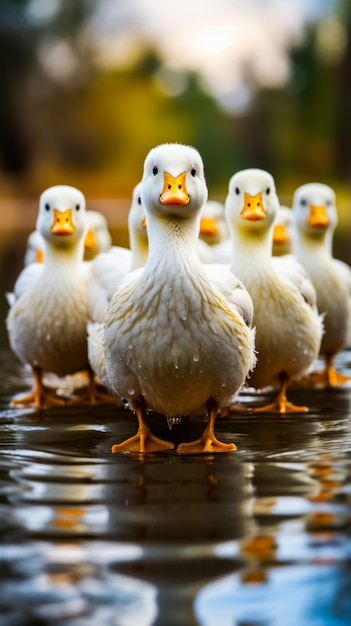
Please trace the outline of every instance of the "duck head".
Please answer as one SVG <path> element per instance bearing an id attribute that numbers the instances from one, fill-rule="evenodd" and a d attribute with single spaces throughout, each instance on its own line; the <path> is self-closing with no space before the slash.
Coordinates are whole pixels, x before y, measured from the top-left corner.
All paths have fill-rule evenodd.
<path id="1" fill-rule="evenodd" d="M 327 232 L 332 233 L 337 225 L 337 212 L 335 202 L 335 194 L 333 189 L 327 185 L 320 183 L 308 183 L 297 188 L 294 194 L 292 204 L 294 225 L 300 233 L 312 238 L 324 238 Z"/>
<path id="2" fill-rule="evenodd" d="M 41 194 L 39 204 L 39 210 L 36 225 L 36 229 L 42 236 L 46 242 L 62 247 L 68 247 L 75 244 L 84 238 L 88 228 L 88 224 L 85 205 L 85 198 L 81 191 L 73 187 L 65 185 L 57 185 L 47 189 Z"/>
<path id="3" fill-rule="evenodd" d="M 274 222 L 273 235 L 273 255 L 278 256 L 291 253 L 292 251 L 292 211 L 290 207 L 280 205 L 278 213 Z"/>
<path id="4" fill-rule="evenodd" d="M 205 179 L 203 162 L 199 153 L 195 148 L 180 144 L 161 144 L 151 150 L 145 159 L 143 177 L 141 183 L 141 200 L 145 210 L 147 219 L 150 212 L 160 217 L 166 215 L 177 220 L 194 220 L 194 215 L 199 215 L 201 208 L 207 199 L 207 188 Z"/>
<path id="5" fill-rule="evenodd" d="M 108 249 L 112 244 L 112 239 L 108 227 L 106 217 L 101 212 L 94 210 L 88 210 L 86 213 L 88 221 L 88 228 L 84 242 L 84 256 L 85 260 L 91 260 L 98 254 Z"/>
<path id="6" fill-rule="evenodd" d="M 130 235 L 130 237 L 133 232 L 139 239 L 147 241 L 147 233 L 145 211 L 141 199 L 141 183 L 138 183 L 134 188 L 132 196 L 132 201 L 128 215 L 128 228 Z"/>
<path id="7" fill-rule="evenodd" d="M 201 212 L 200 229 L 200 238 L 210 245 L 215 245 L 225 240 L 229 235 L 228 227 L 225 216 L 223 203 L 213 200 L 208 200 L 203 207 Z"/>
<path id="8" fill-rule="evenodd" d="M 228 194 L 225 203 L 225 213 L 229 227 L 233 232 L 233 229 L 248 232 L 255 234 L 266 233 L 272 226 L 277 214 L 279 207 L 279 203 L 275 187 L 274 179 L 270 173 L 260 169 L 253 168 L 239 171 L 230 178 Z"/>

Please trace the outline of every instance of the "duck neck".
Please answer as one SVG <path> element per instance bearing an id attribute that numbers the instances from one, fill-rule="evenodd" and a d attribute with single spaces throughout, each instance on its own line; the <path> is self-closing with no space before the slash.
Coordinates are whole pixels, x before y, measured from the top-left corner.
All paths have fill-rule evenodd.
<path id="1" fill-rule="evenodd" d="M 131 270 L 137 269 L 145 266 L 148 256 L 148 250 L 149 246 L 148 241 L 148 237 L 144 235 L 135 233 L 131 230 L 130 237 L 130 248 L 132 252 L 132 263 Z"/>
<path id="2" fill-rule="evenodd" d="M 80 241 L 79 245 L 70 246 L 54 245 L 51 241 L 48 245 L 45 241 L 44 248 L 44 257 L 45 267 L 50 267 L 55 266 L 55 268 L 68 266 L 72 269 L 79 266 L 83 262 L 84 250 L 84 241 Z"/>
<path id="3" fill-rule="evenodd" d="M 304 264 L 309 258 L 313 257 L 314 260 L 318 260 L 321 262 L 330 258 L 332 254 L 332 237 L 327 230 L 324 234 L 319 233 L 316 235 L 309 233 L 305 233 L 300 231 L 299 235 L 294 238 L 294 253 L 298 261 Z"/>
<path id="4" fill-rule="evenodd" d="M 239 228 L 231 231 L 232 250 L 231 257 L 231 270 L 240 278 L 245 274 L 249 266 L 255 265 L 255 267 L 270 267 L 270 262 L 272 255 L 272 226 L 268 232 L 255 230 L 250 231 Z"/>
<path id="5" fill-rule="evenodd" d="M 175 263 L 183 257 L 180 250 L 183 250 L 188 260 L 193 259 L 196 263 L 200 264 L 196 250 L 199 228 L 199 221 L 179 220 L 179 218 L 172 218 L 168 216 L 164 219 L 158 219 L 150 223 L 150 219 L 147 220 L 150 225 L 148 232 L 149 243 L 148 264 L 158 264 L 164 256 L 169 258 L 173 251 L 177 251 L 173 258 Z"/>

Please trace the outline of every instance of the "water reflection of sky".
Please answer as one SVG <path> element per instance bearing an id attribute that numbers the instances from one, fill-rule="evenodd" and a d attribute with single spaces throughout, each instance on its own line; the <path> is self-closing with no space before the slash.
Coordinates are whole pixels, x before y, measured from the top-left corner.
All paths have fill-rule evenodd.
<path id="1" fill-rule="evenodd" d="M 252 585 L 244 585 L 238 575 L 226 577 L 202 589 L 196 600 L 196 612 L 202 625 L 209 626 L 219 623 L 223 626 L 230 626 L 242 624 L 252 624 L 266 626 L 295 626 L 299 624 L 306 626 L 345 626 L 350 623 L 351 609 L 350 582 L 350 572 L 340 567 L 326 563 L 310 564 L 285 566 L 269 571 L 264 584 Z"/>

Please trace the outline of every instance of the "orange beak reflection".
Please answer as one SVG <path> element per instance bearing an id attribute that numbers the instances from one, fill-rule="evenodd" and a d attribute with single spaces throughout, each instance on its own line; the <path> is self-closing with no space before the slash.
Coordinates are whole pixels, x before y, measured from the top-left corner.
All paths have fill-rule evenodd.
<path id="1" fill-rule="evenodd" d="M 257 221 L 266 218 L 266 212 L 263 205 L 262 192 L 259 192 L 257 195 L 253 196 L 245 192 L 244 195 L 244 204 L 243 208 L 241 212 L 241 218 L 252 221 Z"/>
<path id="2" fill-rule="evenodd" d="M 141 223 L 141 225 L 145 230 L 147 226 L 146 220 L 146 217 L 144 217 Z"/>
<path id="3" fill-rule="evenodd" d="M 166 172 L 164 172 L 164 184 L 162 193 L 160 196 L 160 202 L 167 205 L 178 206 L 187 205 L 190 199 L 186 187 L 186 174 L 185 172 L 176 177 L 172 176 Z"/>
<path id="4" fill-rule="evenodd" d="M 56 235 L 65 236 L 74 234 L 75 228 L 72 219 L 72 211 L 73 210 L 69 209 L 63 212 L 54 209 L 54 217 L 53 222 L 51 228 L 51 232 Z"/>
<path id="5" fill-rule="evenodd" d="M 307 222 L 308 225 L 313 227 L 320 228 L 324 228 L 329 226 L 330 221 L 328 217 L 326 207 L 323 205 L 310 205 L 310 213 Z"/>

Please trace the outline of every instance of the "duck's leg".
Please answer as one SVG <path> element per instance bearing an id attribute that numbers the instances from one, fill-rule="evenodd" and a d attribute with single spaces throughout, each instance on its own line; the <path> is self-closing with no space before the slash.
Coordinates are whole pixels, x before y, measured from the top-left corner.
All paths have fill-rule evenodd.
<path id="1" fill-rule="evenodd" d="M 177 452 L 181 454 L 189 454 L 223 452 L 229 452 L 238 449 L 234 443 L 227 444 L 219 441 L 214 434 L 214 426 L 219 407 L 219 403 L 212 399 L 209 399 L 207 403 L 208 417 L 208 423 L 202 435 L 199 439 L 192 442 L 180 444 L 177 448 Z"/>
<path id="2" fill-rule="evenodd" d="M 336 370 L 334 367 L 334 355 L 326 354 L 325 357 L 325 368 L 320 372 L 313 372 L 310 376 L 310 380 L 313 384 L 326 387 L 335 387 L 343 384 L 351 380 L 351 376 L 344 375 Z"/>
<path id="3" fill-rule="evenodd" d="M 320 387 L 325 387 L 330 388 L 339 386 L 351 380 L 351 376 L 345 375 L 337 371 L 334 367 L 334 359 L 335 355 L 329 354 L 325 354 L 325 366 L 323 370 L 311 372 L 308 376 L 296 382 L 304 384 L 314 385 Z"/>
<path id="4" fill-rule="evenodd" d="M 281 373 L 279 377 L 280 383 L 280 389 L 278 394 L 273 402 L 263 406 L 257 407 L 253 409 L 254 413 L 265 412 L 263 413 L 270 412 L 282 414 L 293 413 L 299 413 L 308 412 L 308 408 L 305 406 L 301 406 L 295 405 L 287 400 L 286 394 L 289 378 L 285 373 Z"/>
<path id="5" fill-rule="evenodd" d="M 99 391 L 98 388 L 94 373 L 91 368 L 87 368 L 88 380 L 88 384 L 83 394 L 77 395 L 69 399 L 67 403 L 70 405 L 79 404 L 88 404 L 95 405 L 101 403 L 116 403 L 122 406 L 121 400 L 116 396 L 111 395 L 107 392 Z"/>
<path id="6" fill-rule="evenodd" d="M 112 446 L 112 452 L 131 452 L 148 453 L 169 450 L 174 448 L 174 444 L 170 442 L 160 439 L 152 434 L 145 420 L 145 407 L 144 402 L 140 400 L 141 401 L 134 401 L 133 405 L 138 421 L 139 426 L 137 434 L 120 443 Z"/>
<path id="7" fill-rule="evenodd" d="M 229 406 L 221 407 L 217 416 L 219 418 L 226 418 L 234 414 L 240 415 L 252 413 L 252 408 L 235 405 L 227 405 Z"/>
<path id="8" fill-rule="evenodd" d="M 29 394 L 11 399 L 11 405 L 15 406 L 19 405 L 24 406 L 29 406 L 33 405 L 37 409 L 43 408 L 45 406 L 61 406 L 66 404 L 65 400 L 59 398 L 50 394 L 45 388 L 42 382 L 42 370 L 37 366 L 32 366 L 32 372 L 34 380 L 34 388 Z"/>

